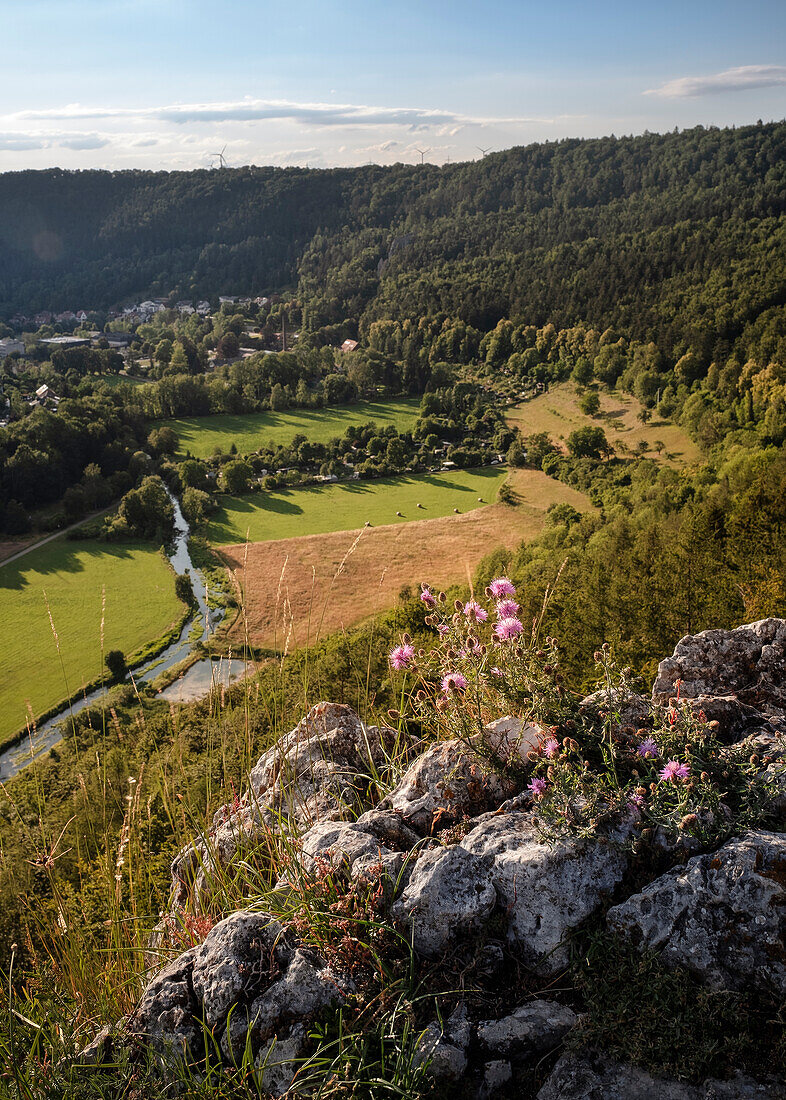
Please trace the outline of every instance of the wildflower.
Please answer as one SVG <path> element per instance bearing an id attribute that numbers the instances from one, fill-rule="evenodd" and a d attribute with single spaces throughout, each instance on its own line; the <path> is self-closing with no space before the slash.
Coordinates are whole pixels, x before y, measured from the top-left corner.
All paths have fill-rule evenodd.
<path id="1" fill-rule="evenodd" d="M 505 641 L 513 640 L 523 632 L 523 625 L 520 620 L 514 617 L 508 617 L 503 619 L 495 625 L 494 632 L 498 639 Z"/>
<path id="2" fill-rule="evenodd" d="M 513 600 L 501 600 L 497 605 L 496 612 L 499 620 L 517 616 L 519 611 L 519 605 Z"/>
<path id="3" fill-rule="evenodd" d="M 498 678 L 502 678 L 504 675 L 501 669 L 495 666 L 490 668 L 490 674 Z"/>
<path id="4" fill-rule="evenodd" d="M 464 690 L 467 686 L 467 679 L 460 673 L 452 672 L 445 675 L 442 680 L 442 691 L 446 696 L 452 691 L 459 691 Z"/>
<path id="5" fill-rule="evenodd" d="M 400 670 L 408 668 L 412 661 L 415 655 L 415 649 L 413 645 L 409 644 L 403 644 L 393 649 L 389 655 L 389 660 L 391 667 L 395 670 Z"/>
<path id="6" fill-rule="evenodd" d="M 553 737 L 549 737 L 543 745 L 543 754 L 549 759 L 551 759 L 559 753 L 560 747 L 558 740 Z"/>
<path id="7" fill-rule="evenodd" d="M 540 778 L 535 778 L 531 780 L 528 788 L 534 798 L 540 798 L 545 792 L 547 788 L 547 782 Z"/>
<path id="8" fill-rule="evenodd" d="M 502 599 L 502 598 L 515 595 L 516 591 L 515 586 L 506 578 L 497 578 L 490 583 L 489 589 L 492 596 L 496 599 Z"/>
<path id="9" fill-rule="evenodd" d="M 659 780 L 662 782 L 670 781 L 674 782 L 678 779 L 684 779 L 688 777 L 690 773 L 690 769 L 687 764 L 681 764 L 676 760 L 673 759 L 668 761 L 664 767 L 659 773 Z"/>
<path id="10" fill-rule="evenodd" d="M 628 800 L 628 807 L 632 810 L 639 810 L 644 807 L 645 799 L 643 795 L 637 791 Z"/>
<path id="11" fill-rule="evenodd" d="M 640 743 L 636 750 L 638 755 L 644 758 L 657 756 L 659 752 L 659 749 L 656 741 L 651 737 L 647 737 Z"/>
<path id="12" fill-rule="evenodd" d="M 437 601 L 433 594 L 428 586 L 424 584 L 420 594 L 420 599 L 427 607 L 432 608 L 436 606 Z"/>
<path id="13" fill-rule="evenodd" d="M 476 601 L 472 600 L 466 603 L 463 608 L 463 612 L 466 617 L 477 622 L 485 622 L 488 618 L 488 613 Z"/>
<path id="14" fill-rule="evenodd" d="M 438 625 L 436 629 L 438 633 L 442 636 L 449 634 L 450 628 L 448 625 L 443 623 Z"/>

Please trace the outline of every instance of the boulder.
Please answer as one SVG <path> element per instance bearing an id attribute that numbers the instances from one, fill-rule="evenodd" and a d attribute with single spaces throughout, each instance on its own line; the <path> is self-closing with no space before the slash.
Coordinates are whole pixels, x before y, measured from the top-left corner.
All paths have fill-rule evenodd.
<path id="1" fill-rule="evenodd" d="M 678 694 L 677 680 L 680 699 L 694 699 L 700 696 L 736 696 L 742 703 L 766 714 L 783 714 L 786 710 L 786 620 L 770 618 L 728 630 L 714 629 L 680 639 L 672 656 L 661 661 L 653 688 L 653 701 L 665 705 Z"/>
<path id="2" fill-rule="evenodd" d="M 191 979 L 197 948 L 191 948 L 163 968 L 147 986 L 139 1003 L 128 1021 L 127 1032 L 144 1040 L 157 1052 L 168 1057 L 191 1057 L 198 1051 L 202 1037 L 202 1030 L 199 1020 L 200 1007 L 193 991 Z"/>
<path id="3" fill-rule="evenodd" d="M 537 999 L 518 1007 L 509 1015 L 501 1019 L 481 1021 L 477 1027 L 478 1038 L 483 1047 L 491 1053 L 507 1059 L 518 1059 L 542 1053 L 559 1045 L 578 1020 L 577 1014 L 567 1007 L 556 1002 L 543 999 Z"/>
<path id="4" fill-rule="evenodd" d="M 521 718 L 503 717 L 488 724 L 483 730 L 482 739 L 491 751 L 505 763 L 515 761 L 520 764 L 526 762 L 529 751 L 537 751 L 549 736 L 549 732 L 538 725 L 524 722 Z"/>
<path id="5" fill-rule="evenodd" d="M 415 952 L 430 958 L 434 958 L 459 939 L 480 929 L 495 906 L 496 894 L 491 879 L 490 862 L 459 847 L 441 848 L 423 852 L 417 860 L 406 888 L 391 909 L 391 917 L 411 935 Z"/>
<path id="6" fill-rule="evenodd" d="M 697 1086 L 671 1079 L 656 1077 L 630 1064 L 613 1062 L 601 1055 L 567 1053 L 560 1058 L 550 1076 L 537 1094 L 536 1100 L 786 1100 L 786 1087 L 780 1082 L 760 1082 L 739 1074 L 727 1081 L 710 1079 Z"/>
<path id="7" fill-rule="evenodd" d="M 424 1065 L 429 1076 L 440 1081 L 458 1081 L 464 1074 L 468 1066 L 467 1052 L 472 1036 L 472 1029 L 467 1019 L 466 1007 L 462 1004 L 458 1005 L 444 1026 L 439 1021 L 435 1021 L 428 1026 L 419 1038 L 415 1049 L 414 1066 L 418 1069 Z"/>
<path id="8" fill-rule="evenodd" d="M 515 789 L 487 766 L 472 746 L 460 740 L 451 740 L 433 745 L 416 759 L 396 787 L 379 805 L 379 810 L 392 810 L 398 813 L 406 825 L 423 837 L 466 816 L 472 817 L 497 807 Z"/>
<path id="9" fill-rule="evenodd" d="M 285 1096 L 291 1089 L 300 1066 L 300 1061 L 308 1045 L 308 1037 L 305 1027 L 301 1024 L 296 1024 L 291 1028 L 286 1036 L 272 1038 L 260 1051 L 255 1060 L 256 1070 L 261 1070 L 260 1081 L 262 1087 L 269 1096 L 278 1097 Z"/>
<path id="10" fill-rule="evenodd" d="M 543 975 L 552 975 L 565 966 L 568 960 L 565 938 L 569 932 L 589 917 L 620 883 L 627 865 L 626 855 L 608 843 L 582 842 L 566 839 L 545 843 L 539 839 L 529 816 L 523 813 L 487 814 L 464 838 L 460 847 L 491 862 L 491 875 L 501 908 L 507 915 L 509 940 L 519 946 L 528 965 Z"/>
<path id="11" fill-rule="evenodd" d="M 786 835 L 762 831 L 752 831 L 723 845 L 717 852 L 694 857 L 684 867 L 668 872 L 620 905 L 608 910 L 608 928 L 640 948 L 657 950 L 666 964 L 686 966 L 713 989 L 747 990 L 754 989 L 786 996 Z"/>
<path id="12" fill-rule="evenodd" d="M 486 1063 L 484 1067 L 483 1079 L 479 1093 L 480 1100 L 485 1100 L 511 1081 L 513 1072 L 510 1062 L 505 1060 L 493 1060 Z"/>
<path id="13" fill-rule="evenodd" d="M 350 819 L 372 801 L 373 778 L 385 766 L 386 754 L 400 736 L 392 729 L 366 726 L 348 705 L 322 702 L 316 705 L 292 731 L 279 739 L 259 760 L 249 776 L 249 788 L 242 798 L 217 810 L 209 833 L 196 839 L 176 856 L 172 865 L 172 907 L 198 913 L 210 910 L 211 880 L 217 870 L 267 841 L 275 846 L 277 834 L 287 825 L 297 832 L 318 821 Z"/>

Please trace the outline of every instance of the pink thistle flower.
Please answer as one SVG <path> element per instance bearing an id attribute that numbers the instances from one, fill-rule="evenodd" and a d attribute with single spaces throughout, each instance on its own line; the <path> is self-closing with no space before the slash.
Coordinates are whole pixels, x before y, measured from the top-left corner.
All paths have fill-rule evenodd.
<path id="1" fill-rule="evenodd" d="M 636 793 L 634 793 L 628 800 L 627 804 L 630 811 L 636 813 L 644 807 L 645 803 L 645 799 L 643 795 Z"/>
<path id="2" fill-rule="evenodd" d="M 659 752 L 659 748 L 656 741 L 650 737 L 643 740 L 638 746 L 636 751 L 638 755 L 644 758 L 657 756 Z"/>
<path id="3" fill-rule="evenodd" d="M 452 691 L 463 691 L 467 686 L 468 682 L 462 674 L 457 672 L 452 672 L 445 675 L 442 680 L 442 691 L 446 696 Z"/>
<path id="4" fill-rule="evenodd" d="M 494 632 L 498 639 L 502 641 L 511 641 L 523 633 L 523 625 L 520 620 L 514 617 L 508 617 L 503 619 L 495 625 Z"/>
<path id="5" fill-rule="evenodd" d="M 553 737 L 549 737 L 542 746 L 542 751 L 547 758 L 551 759 L 559 753 L 560 747 L 558 740 Z"/>
<path id="6" fill-rule="evenodd" d="M 540 798 L 546 791 L 548 784 L 544 779 L 538 778 L 533 778 L 527 787 L 535 799 L 536 798 Z"/>
<path id="7" fill-rule="evenodd" d="M 501 599 L 506 597 L 515 595 L 516 591 L 515 586 L 506 578 L 497 578 L 490 583 L 489 588 L 492 596 L 496 599 Z"/>
<path id="8" fill-rule="evenodd" d="M 520 608 L 518 603 L 510 599 L 500 601 L 497 605 L 496 611 L 499 620 L 511 617 L 517 617 Z"/>
<path id="9" fill-rule="evenodd" d="M 413 645 L 409 644 L 402 644 L 391 651 L 389 655 L 389 660 L 391 667 L 395 670 L 400 670 L 407 669 L 410 665 L 415 655 L 415 649 Z"/>
<path id="10" fill-rule="evenodd" d="M 442 636 L 449 634 L 450 628 L 448 625 L 443 623 L 444 624 L 439 624 L 436 628 L 438 633 Z"/>
<path id="11" fill-rule="evenodd" d="M 436 607 L 437 601 L 430 589 L 427 585 L 422 585 L 422 590 L 420 594 L 420 599 L 427 607 L 432 608 Z"/>
<path id="12" fill-rule="evenodd" d="M 466 617 L 477 622 L 485 622 L 488 618 L 488 612 L 480 606 L 476 601 L 472 600 L 467 602 L 464 606 L 463 612 Z"/>
<path id="13" fill-rule="evenodd" d="M 684 779 L 688 777 L 690 773 L 690 769 L 688 765 L 673 759 L 668 761 L 664 767 L 659 773 L 659 781 L 664 782 L 669 781 L 674 782 L 678 779 Z"/>

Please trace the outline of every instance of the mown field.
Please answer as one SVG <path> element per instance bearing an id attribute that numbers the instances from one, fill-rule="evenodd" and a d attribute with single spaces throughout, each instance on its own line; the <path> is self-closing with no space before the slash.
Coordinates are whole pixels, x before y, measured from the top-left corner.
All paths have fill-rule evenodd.
<path id="1" fill-rule="evenodd" d="M 330 632 L 350 626 L 392 606 L 404 586 L 418 587 L 420 580 L 442 587 L 469 580 L 482 557 L 499 546 L 513 548 L 534 537 L 544 528 L 546 509 L 553 503 L 565 502 L 582 511 L 591 507 L 588 497 L 537 470 L 511 470 L 509 481 L 519 503 L 514 507 L 495 502 L 461 514 L 403 524 L 395 518 L 386 526 L 222 547 L 221 553 L 242 591 L 244 611 L 234 630 L 239 642 L 246 632 L 253 643 L 265 646 L 304 645 Z M 482 493 L 488 502 L 494 500 L 487 485 Z"/>
<path id="2" fill-rule="evenodd" d="M 95 542 L 71 542 L 63 538 L 32 551 L 16 562 L 0 566 L 0 705 L 0 746 L 25 725 L 30 709 L 38 716 L 102 672 L 101 639 L 102 593 L 105 589 L 104 652 L 117 647 L 128 655 L 160 636 L 181 617 L 182 605 L 175 597 L 173 571 L 158 551 L 139 543 L 113 545 Z M 55 639 L 49 617 L 47 602 L 57 635 Z"/>
<path id="3" fill-rule="evenodd" d="M 547 432 L 551 438 L 565 448 L 565 442 L 573 430 L 590 425 L 603 428 L 609 441 L 623 458 L 625 445 L 633 453 L 641 440 L 646 443 L 649 456 L 674 465 L 688 465 L 701 460 L 698 447 L 680 427 L 655 415 L 646 425 L 636 419 L 643 406 L 630 394 L 599 391 L 600 412 L 592 418 L 581 412 L 578 405 L 579 395 L 574 384 L 567 382 L 553 386 L 549 391 L 510 410 L 507 415 L 508 422 L 521 430 L 524 435 Z M 661 452 L 657 449 L 658 441 L 664 445 Z"/>
<path id="4" fill-rule="evenodd" d="M 364 526 L 367 520 L 373 526 L 399 524 L 453 514 L 455 509 L 464 514 L 492 502 L 507 473 L 503 468 L 495 467 L 373 480 L 360 480 L 236 497 L 222 496 L 222 508 L 210 523 L 207 534 L 209 540 L 217 546 L 245 541 L 256 542 L 353 529 Z"/>
<path id="5" fill-rule="evenodd" d="M 384 402 L 364 402 L 348 406 L 236 415 L 223 414 L 203 417 L 172 419 L 160 422 L 174 429 L 178 436 L 180 453 L 190 452 L 194 457 L 207 458 L 218 447 L 227 454 L 234 442 L 239 453 L 250 453 L 267 444 L 278 445 L 289 443 L 296 434 L 303 434 L 312 442 L 325 442 L 336 436 L 343 436 L 349 426 L 360 425 L 373 421 L 381 427 L 393 425 L 403 432 L 411 428 L 418 416 L 421 398 L 403 398 Z"/>

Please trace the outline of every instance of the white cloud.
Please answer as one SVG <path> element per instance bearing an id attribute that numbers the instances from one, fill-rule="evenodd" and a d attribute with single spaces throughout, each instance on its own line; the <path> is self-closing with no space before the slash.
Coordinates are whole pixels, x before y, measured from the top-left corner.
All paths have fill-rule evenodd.
<path id="1" fill-rule="evenodd" d="M 726 70 L 719 73 L 702 76 L 690 76 L 674 79 L 656 88 L 646 90 L 643 94 L 669 98 L 691 97 L 786 85 L 786 67 L 767 65 L 748 65 Z"/>
<path id="2" fill-rule="evenodd" d="M 190 123 L 281 121 L 297 122 L 310 126 L 395 126 L 411 128 L 501 124 L 554 124 L 554 118 L 506 117 L 473 117 L 450 111 L 428 108 L 385 107 L 347 104 L 304 103 L 282 100 L 262 100 L 248 97 L 238 101 L 170 105 L 155 107 L 125 108 L 93 107 L 73 104 L 51 109 L 23 111 L 8 117 L 22 121 L 72 121 L 94 119 L 115 119 L 164 122 L 179 125 Z"/>
<path id="3" fill-rule="evenodd" d="M 110 144 L 110 138 L 96 134 L 85 133 L 63 140 L 59 140 L 58 144 L 63 147 L 76 151 L 85 150 L 93 150 L 102 148 Z"/>

